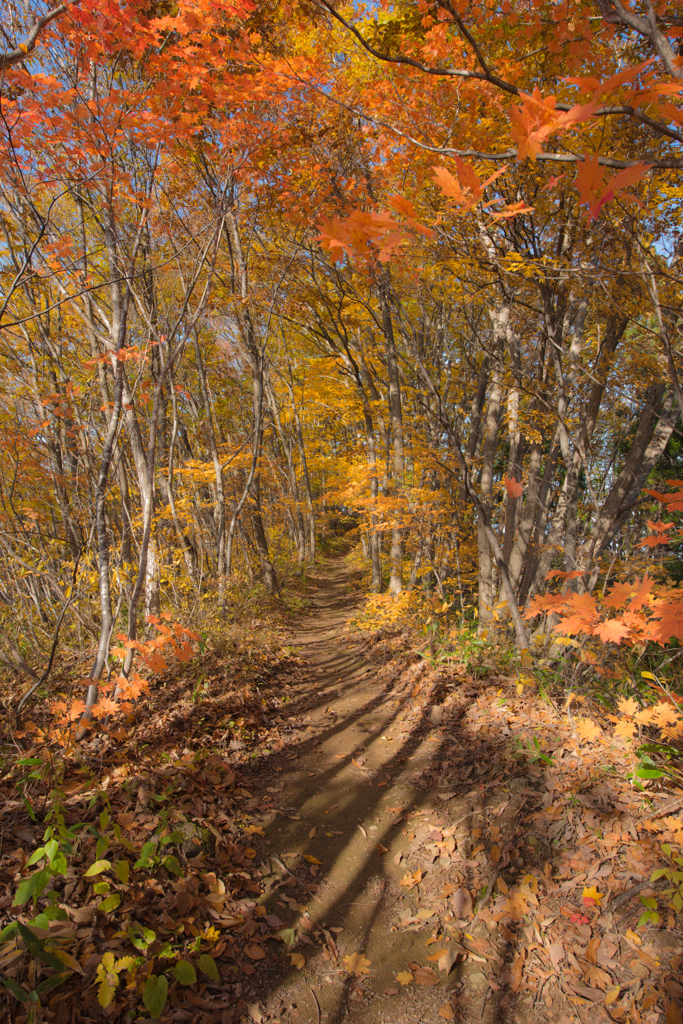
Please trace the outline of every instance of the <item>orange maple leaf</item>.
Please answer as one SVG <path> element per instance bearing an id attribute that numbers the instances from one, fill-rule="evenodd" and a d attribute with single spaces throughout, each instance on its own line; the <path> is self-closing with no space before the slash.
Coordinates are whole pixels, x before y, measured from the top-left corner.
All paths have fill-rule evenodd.
<path id="1" fill-rule="evenodd" d="M 505 489 L 507 493 L 510 497 L 515 499 L 521 497 L 524 489 L 522 483 L 514 478 L 509 478 L 506 474 L 503 478 Z"/>
<path id="2" fill-rule="evenodd" d="M 623 619 L 609 619 L 598 624 L 595 628 L 594 632 L 604 642 L 612 642 L 618 644 L 631 635 L 631 628 L 625 623 Z"/>

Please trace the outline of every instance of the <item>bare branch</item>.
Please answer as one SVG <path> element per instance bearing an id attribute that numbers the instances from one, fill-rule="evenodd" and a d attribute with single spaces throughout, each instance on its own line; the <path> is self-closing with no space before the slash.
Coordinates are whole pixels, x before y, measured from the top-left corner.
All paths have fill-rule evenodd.
<path id="1" fill-rule="evenodd" d="M 44 28 L 67 10 L 67 4 L 61 4 L 38 20 L 34 26 L 25 43 L 20 44 L 16 49 L 0 55 L 0 72 L 12 65 L 22 62 L 34 49 L 39 36 Z"/>

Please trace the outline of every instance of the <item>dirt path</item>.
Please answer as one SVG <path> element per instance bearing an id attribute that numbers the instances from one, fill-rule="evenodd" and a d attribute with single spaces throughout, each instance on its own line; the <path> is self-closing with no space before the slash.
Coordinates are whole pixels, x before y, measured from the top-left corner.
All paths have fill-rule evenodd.
<path id="1" fill-rule="evenodd" d="M 299 653 L 300 667 L 278 680 L 278 692 L 291 698 L 282 712 L 282 751 L 267 750 L 251 769 L 252 788 L 271 794 L 275 810 L 260 821 L 265 829 L 262 906 L 270 927 L 279 918 L 292 945 L 280 947 L 272 962 L 259 964 L 252 985 L 244 985 L 245 1020 L 286 1024 L 425 1024 L 445 1020 L 468 1022 L 558 1022 L 630 1019 L 607 1014 L 604 999 L 633 998 L 654 974 L 652 964 L 637 971 L 621 938 L 637 918 L 619 920 L 603 907 L 581 912 L 583 884 L 605 886 L 618 865 L 595 856 L 582 824 L 543 810 L 557 801 L 558 783 L 541 767 L 528 765 L 515 749 L 499 695 L 511 681 L 490 675 L 480 680 L 454 666 L 446 674 L 421 660 L 393 657 L 391 644 L 368 649 L 346 629 L 360 596 L 360 581 L 342 560 L 322 564 L 309 579 L 310 609 L 293 631 L 292 641 Z M 632 812 L 619 794 L 597 794 L 586 778 L 582 802 L 610 814 L 613 829 Z M 633 863 L 612 882 L 625 889 L 648 876 Z M 646 956 L 661 965 L 662 948 L 645 944 Z M 627 900 L 620 914 L 633 911 Z"/>

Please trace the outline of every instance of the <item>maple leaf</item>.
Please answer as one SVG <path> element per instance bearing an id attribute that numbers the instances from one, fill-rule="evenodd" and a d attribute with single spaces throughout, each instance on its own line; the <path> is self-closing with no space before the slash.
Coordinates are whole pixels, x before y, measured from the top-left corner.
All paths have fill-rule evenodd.
<path id="1" fill-rule="evenodd" d="M 592 742 L 601 739 L 603 735 L 602 731 L 598 725 L 589 719 L 583 719 L 578 722 L 576 727 L 577 732 L 581 739 L 588 742 Z"/>
<path id="2" fill-rule="evenodd" d="M 570 579 L 582 577 L 588 573 L 584 570 L 563 571 L 558 569 L 555 569 L 548 572 L 545 577 L 546 580 L 550 580 L 554 578 Z"/>
<path id="3" fill-rule="evenodd" d="M 583 890 L 582 899 L 585 906 L 595 906 L 593 905 L 601 906 L 601 902 L 604 896 L 604 894 L 599 893 L 594 885 L 589 887 L 584 886 Z"/>
<path id="4" fill-rule="evenodd" d="M 611 642 L 618 644 L 631 635 L 631 628 L 621 619 L 608 619 L 596 625 L 594 632 L 604 643 Z"/>
<path id="5" fill-rule="evenodd" d="M 118 700 L 104 696 L 99 698 L 96 704 L 92 707 L 90 712 L 94 718 L 99 719 L 104 718 L 108 716 L 117 714 L 121 710 Z"/>
<path id="6" fill-rule="evenodd" d="M 583 594 L 572 594 L 567 597 L 567 611 L 555 627 L 556 632 L 570 634 L 585 632 L 591 634 L 593 633 L 593 627 L 598 618 L 598 612 L 596 600 L 592 594 L 585 593 Z"/>
<path id="7" fill-rule="evenodd" d="M 369 973 L 371 960 L 367 959 L 362 953 L 355 953 L 343 956 L 343 961 L 346 966 L 346 969 L 349 973 L 359 977 Z"/>
<path id="8" fill-rule="evenodd" d="M 68 702 L 64 700 L 58 700 L 53 702 L 50 709 L 53 717 L 60 724 L 64 724 L 76 721 L 80 719 L 86 709 L 86 704 L 84 700 L 76 699 Z"/>
<path id="9" fill-rule="evenodd" d="M 683 601 L 664 601 L 657 606 L 656 615 L 653 620 L 643 632 L 644 638 L 653 640 L 662 645 L 669 643 L 672 637 L 678 640 L 683 639 Z"/>
<path id="10" fill-rule="evenodd" d="M 505 475 L 503 478 L 505 489 L 509 496 L 514 499 L 521 497 L 524 491 L 522 483 L 516 479 L 510 478 Z"/>
<path id="11" fill-rule="evenodd" d="M 615 192 L 635 184 L 640 181 L 653 165 L 643 162 L 622 170 L 607 181 L 592 205 L 588 215 L 589 222 L 597 218 L 603 206 L 614 198 Z"/>
<path id="12" fill-rule="evenodd" d="M 617 702 L 617 706 L 623 715 L 631 716 L 635 715 L 639 709 L 639 705 L 634 698 L 624 698 L 622 695 Z"/>
<path id="13" fill-rule="evenodd" d="M 401 986 L 406 986 L 413 983 L 414 979 L 412 972 L 408 971 L 403 971 L 396 974 L 395 977 Z"/>

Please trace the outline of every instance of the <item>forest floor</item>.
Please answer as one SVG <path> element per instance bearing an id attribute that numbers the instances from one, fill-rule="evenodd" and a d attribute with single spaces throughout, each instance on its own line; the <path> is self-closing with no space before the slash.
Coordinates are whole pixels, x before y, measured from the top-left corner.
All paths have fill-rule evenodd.
<path id="1" fill-rule="evenodd" d="M 472 673 L 454 663 L 444 668 L 401 650 L 395 639 L 364 641 L 347 629 L 361 593 L 360 581 L 342 561 L 319 567 L 310 577 L 311 607 L 291 633 L 301 661 L 279 681 L 289 686 L 288 743 L 281 754 L 269 753 L 250 764 L 251 785 L 275 794 L 277 809 L 262 817 L 265 891 L 259 902 L 295 929 L 296 946 L 288 970 L 264 965 L 243 989 L 247 1020 L 287 1024 L 398 1024 L 444 1020 L 496 1022 L 619 1020 L 680 1021 L 681 985 L 682 934 L 673 918 L 668 929 L 635 930 L 653 867 L 661 867 L 648 826 L 681 805 L 675 794 L 660 794 L 654 803 L 633 790 L 622 776 L 604 772 L 599 750 L 582 749 L 554 705 L 495 672 Z M 603 895 L 590 907 L 582 901 L 586 885 Z M 537 733 L 550 763 L 533 760 Z"/>
<path id="2" fill-rule="evenodd" d="M 649 881 L 667 862 L 660 849 L 683 802 L 677 788 L 636 791 L 626 777 L 631 763 L 624 747 L 578 739 L 573 717 L 514 673 L 451 658 L 440 664 L 418 654 L 406 637 L 362 633 L 348 625 L 362 605 L 363 583 L 348 561 L 332 558 L 310 570 L 301 588 L 307 607 L 287 624 L 286 654 L 262 668 L 257 688 L 226 661 L 156 686 L 137 725 L 124 740 L 94 737 L 67 759 L 60 806 L 66 823 L 91 819 L 100 845 L 83 833 L 59 897 L 69 921 L 51 923 L 56 941 L 69 942 L 74 972 L 44 1007 L 44 1020 L 60 1024 L 149 1021 L 131 986 L 119 986 L 109 1007 L 101 1010 L 96 997 L 102 954 L 130 952 L 130 935 L 160 974 L 171 941 L 194 939 L 193 953 L 210 952 L 220 974 L 187 988 L 172 980 L 160 1021 L 177 1024 L 394 1024 L 610 1021 L 681 1024 L 683 932 L 673 914 L 656 927 L 636 927 L 646 898 L 657 898 L 667 880 Z M 94 860 L 122 849 L 141 851 L 147 839 L 179 828 L 195 830 L 178 849 L 177 870 L 141 881 L 113 883 L 123 900 L 105 915 L 84 871 Z M 0 926 L 12 919 L 11 895 L 45 825 L 25 814 L 10 772 L 1 782 Z M 25 1021 L 18 1003 L 0 998 L 0 1020 Z M 16 965 L 19 951 L 8 951 L 0 968 Z"/>

